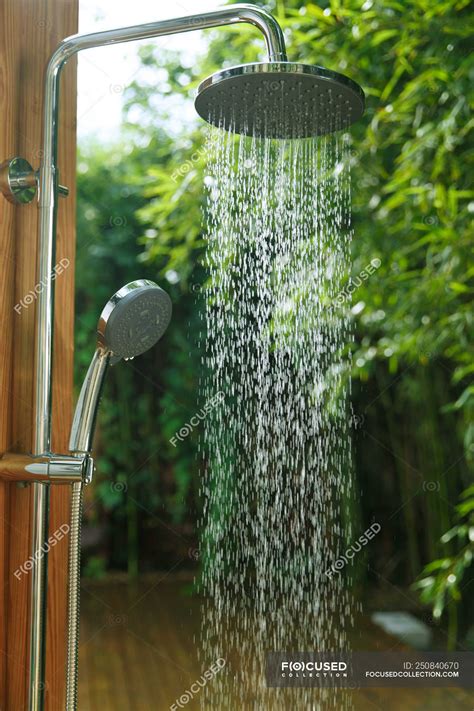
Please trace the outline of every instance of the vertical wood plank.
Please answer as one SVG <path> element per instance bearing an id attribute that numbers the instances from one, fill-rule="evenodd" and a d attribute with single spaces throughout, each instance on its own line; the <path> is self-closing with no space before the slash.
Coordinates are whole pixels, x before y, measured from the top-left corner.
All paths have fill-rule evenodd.
<path id="1" fill-rule="evenodd" d="M 41 159 L 43 84 L 44 71 L 49 57 L 60 40 L 77 31 L 78 0 L 0 0 L 0 105 L 2 120 L 0 131 L 0 161 L 21 154 L 37 169 Z M 0 283 L 0 321 L 3 329 L 0 344 L 0 451 L 31 451 L 34 422 L 33 407 L 33 382 L 35 321 L 35 301 L 16 314 L 13 306 L 34 289 L 37 279 L 37 202 L 21 207 L 12 206 L 0 196 L 0 264 L 2 276 Z M 14 573 L 30 556 L 30 489 L 0 482 L 0 531 L 3 543 L 0 549 L 0 707 L 13 711 L 25 711 L 28 673 L 28 641 L 29 581 L 27 572 L 18 580 Z M 74 300 L 76 108 L 76 78 L 75 61 L 70 61 L 63 72 L 61 101 L 59 166 L 62 182 L 70 188 L 70 197 L 59 203 L 57 261 L 66 258 L 70 265 L 56 281 L 56 308 L 54 352 L 53 447 L 55 451 L 66 451 L 72 412 L 73 331 Z M 47 658 L 46 663 L 46 708 L 50 711 L 63 709 L 66 620 L 67 538 L 52 549 L 49 562 Z M 69 487 L 61 486 L 51 492 L 50 532 L 69 522 Z"/>
<path id="2" fill-rule="evenodd" d="M 0 319 L 2 334 L 0 341 L 0 451 L 7 451 L 11 443 L 11 421 L 10 417 L 12 380 L 14 280 L 15 266 L 15 207 L 0 197 L 0 272 L 2 276 L 0 283 Z M 2 118 L 0 125 L 0 162 L 16 152 L 16 138 L 15 127 L 17 120 L 18 90 L 15 81 L 15 68 L 16 58 L 13 38 L 15 29 L 10 8 L 3 1 L 0 5 L 0 114 Z M 10 536 L 9 485 L 0 481 L 0 656 L 0 707 L 5 708 L 6 701 L 7 645 L 7 637 L 9 569 L 9 548 L 8 543 Z"/>

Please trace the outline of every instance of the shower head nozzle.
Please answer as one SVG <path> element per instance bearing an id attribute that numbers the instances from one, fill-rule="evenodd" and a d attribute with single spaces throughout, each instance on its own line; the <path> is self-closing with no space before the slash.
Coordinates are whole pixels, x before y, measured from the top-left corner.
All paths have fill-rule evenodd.
<path id="1" fill-rule="evenodd" d="M 224 70 L 210 76 L 200 84 L 195 101 L 195 107 L 199 115 L 210 123 L 239 134 L 252 135 L 271 138 L 301 138 L 332 133 L 346 128 L 362 116 L 364 109 L 364 93 L 359 85 L 344 75 L 321 67 L 287 62 L 267 62 L 242 65 Z"/>
<path id="2" fill-rule="evenodd" d="M 136 280 L 122 287 L 107 303 L 101 315 L 98 326 L 99 345 L 111 353 L 114 360 L 132 358 L 143 353 L 153 346 L 163 335 L 170 322 L 172 306 L 170 298 L 166 292 L 153 282 L 148 280 Z"/>

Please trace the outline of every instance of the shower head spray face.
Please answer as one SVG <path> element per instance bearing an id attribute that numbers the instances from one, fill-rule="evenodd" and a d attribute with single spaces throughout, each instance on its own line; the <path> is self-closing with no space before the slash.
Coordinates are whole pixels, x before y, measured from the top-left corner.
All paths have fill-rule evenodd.
<path id="1" fill-rule="evenodd" d="M 271 138 L 301 138 L 329 134 L 346 128 L 362 116 L 364 109 L 364 94 L 360 86 L 344 75 L 316 66 L 285 62 L 269 62 L 242 65 L 221 71 L 209 77 L 200 84 L 195 102 L 195 107 L 199 115 L 210 123 L 239 134 Z"/>
<path id="2" fill-rule="evenodd" d="M 170 298 L 166 292 L 153 282 L 148 280 L 137 280 L 122 287 L 107 303 L 101 315 L 98 326 L 99 345 L 112 354 L 113 362 L 121 358 L 130 359 L 143 353 L 153 346 L 163 335 L 170 322 L 172 308 Z"/>

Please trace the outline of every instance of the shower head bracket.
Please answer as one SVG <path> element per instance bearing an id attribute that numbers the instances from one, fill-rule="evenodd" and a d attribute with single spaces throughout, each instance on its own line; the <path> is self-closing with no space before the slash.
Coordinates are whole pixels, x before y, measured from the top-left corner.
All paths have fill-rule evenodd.
<path id="1" fill-rule="evenodd" d="M 37 192 L 39 181 L 39 170 L 35 171 L 29 162 L 21 157 L 18 156 L 4 161 L 0 164 L 0 190 L 5 198 L 10 202 L 17 205 L 29 204 L 34 198 Z M 58 184 L 58 194 L 62 197 L 67 197 L 69 194 L 69 188 Z"/>
<path id="2" fill-rule="evenodd" d="M 89 454 L 67 455 L 51 454 L 47 456 L 35 457 L 30 455 L 17 453 L 6 453 L 0 459 L 2 467 L 3 476 L 10 481 L 26 484 L 70 484 L 78 482 L 86 484 L 90 483 L 94 469 L 94 460 Z"/>

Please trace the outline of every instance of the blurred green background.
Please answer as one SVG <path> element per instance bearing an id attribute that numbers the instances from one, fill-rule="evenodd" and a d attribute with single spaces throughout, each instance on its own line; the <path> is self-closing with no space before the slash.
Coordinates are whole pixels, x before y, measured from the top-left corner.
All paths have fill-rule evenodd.
<path id="1" fill-rule="evenodd" d="M 472 243 L 473 216 L 471 114 L 474 65 L 469 52 L 474 25 L 467 0 L 305 2 L 287 1 L 259 3 L 277 16 L 287 33 L 289 57 L 343 72 L 361 84 L 367 96 L 366 114 L 352 129 L 353 279 L 371 260 L 380 259 L 380 268 L 353 293 L 352 393 L 355 475 L 360 497 L 354 517 L 361 531 L 376 520 L 382 531 L 355 561 L 358 597 L 378 608 L 397 609 L 403 606 L 439 626 L 448 645 L 474 648 L 474 592 L 471 561 L 474 550 L 474 460 L 473 311 L 474 267 Z M 189 102 L 200 80 L 220 67 L 262 59 L 262 40 L 254 30 L 245 26 L 208 33 L 209 53 L 192 68 L 181 66 L 179 55 L 146 46 L 139 49 L 146 76 L 126 87 L 121 138 L 109 145 L 83 141 L 78 158 L 77 355 L 76 383 L 79 387 L 92 353 L 98 313 L 113 292 L 136 277 L 156 280 L 170 293 L 174 308 L 173 322 L 159 346 L 138 359 L 112 368 L 105 392 L 98 435 L 98 475 L 87 492 L 84 527 L 84 576 L 99 577 L 120 569 L 132 578 L 152 570 L 199 570 L 199 545 L 196 523 L 199 516 L 199 428 L 175 447 L 169 440 L 198 410 L 205 281 L 202 228 L 205 129 L 203 123 L 170 127 L 166 98 L 179 94 Z"/>

